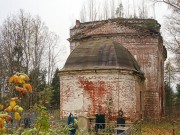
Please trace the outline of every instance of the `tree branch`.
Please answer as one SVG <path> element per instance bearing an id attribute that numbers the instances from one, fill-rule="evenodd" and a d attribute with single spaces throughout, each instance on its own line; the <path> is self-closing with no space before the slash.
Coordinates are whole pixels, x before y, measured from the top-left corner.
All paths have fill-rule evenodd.
<path id="1" fill-rule="evenodd" d="M 156 0 L 155 3 L 164 3 L 174 8 L 176 8 L 174 9 L 180 11 L 180 6 L 177 1 L 177 5 L 175 2 L 173 3 L 168 0 L 169 1 L 161 0 Z"/>

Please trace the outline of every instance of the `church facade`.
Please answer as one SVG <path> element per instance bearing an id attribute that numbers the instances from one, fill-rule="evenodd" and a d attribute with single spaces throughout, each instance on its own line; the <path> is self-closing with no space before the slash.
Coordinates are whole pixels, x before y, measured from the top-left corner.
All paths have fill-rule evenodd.
<path id="1" fill-rule="evenodd" d="M 60 72 L 60 112 L 62 117 L 68 116 L 69 111 L 80 115 L 90 116 L 98 112 L 105 114 L 110 121 L 117 117 L 118 110 L 122 109 L 126 118 L 128 118 L 133 121 L 142 117 L 151 118 L 159 118 L 163 115 L 164 109 L 164 62 L 166 58 L 166 50 L 163 45 L 162 38 L 160 34 L 160 26 L 155 19 L 112 19 L 108 20 L 82 23 L 76 21 L 75 27 L 70 30 L 70 39 L 69 37 L 71 53 L 66 62 L 64 67 Z"/>

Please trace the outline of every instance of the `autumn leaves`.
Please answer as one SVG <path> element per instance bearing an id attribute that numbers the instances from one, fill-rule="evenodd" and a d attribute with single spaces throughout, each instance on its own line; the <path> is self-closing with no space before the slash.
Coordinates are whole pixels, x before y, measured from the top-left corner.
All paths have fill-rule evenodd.
<path id="1" fill-rule="evenodd" d="M 29 78 L 26 74 L 22 73 L 16 73 L 16 74 L 11 77 L 10 76 L 9 83 L 11 86 L 13 84 L 15 86 L 15 90 L 20 92 L 22 96 L 26 96 L 24 95 L 28 92 L 32 93 L 32 86 L 28 83 L 26 82 L 29 81 Z"/>
<path id="2" fill-rule="evenodd" d="M 18 106 L 18 101 L 21 99 L 18 97 L 14 97 L 10 99 L 9 106 L 4 109 L 4 105 L 2 104 L 0 104 L 0 133 L 2 132 L 6 132 L 6 127 L 4 125 L 5 121 L 6 123 L 11 122 L 12 122 L 13 119 L 11 115 L 10 115 L 7 113 L 13 112 L 14 114 L 14 118 L 18 120 L 21 120 L 21 113 L 22 113 L 24 109 L 19 105 Z M 25 97 L 25 95 L 27 92 L 32 93 L 32 86 L 27 82 L 30 80 L 28 76 L 26 74 L 22 73 L 17 73 L 13 75 L 13 76 L 9 78 L 9 85 L 11 86 L 12 90 L 16 90 L 16 91 L 20 92 L 22 97 Z"/>

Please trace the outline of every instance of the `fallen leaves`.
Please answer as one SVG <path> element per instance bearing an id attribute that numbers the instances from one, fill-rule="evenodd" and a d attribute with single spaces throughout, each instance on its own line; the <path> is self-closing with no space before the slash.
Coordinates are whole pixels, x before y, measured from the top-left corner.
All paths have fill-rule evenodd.
<path id="1" fill-rule="evenodd" d="M 147 122 L 143 123 L 142 128 L 142 135 L 170 135 L 175 134 L 180 131 L 177 130 L 177 128 L 175 129 L 172 124 L 172 123 L 165 121 L 162 122 L 158 123 L 159 124 L 155 124 L 152 122 Z M 178 126 L 180 126 L 179 124 Z"/>

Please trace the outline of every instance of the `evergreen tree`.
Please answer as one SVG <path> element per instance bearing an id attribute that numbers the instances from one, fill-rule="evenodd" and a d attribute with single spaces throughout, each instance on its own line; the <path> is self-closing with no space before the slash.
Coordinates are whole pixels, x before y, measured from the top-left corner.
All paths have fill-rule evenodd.
<path id="1" fill-rule="evenodd" d="M 176 97 L 176 109 L 180 111 L 180 84 L 177 84 L 176 88 L 177 92 Z"/>
<path id="2" fill-rule="evenodd" d="M 52 93 L 51 102 L 50 103 L 54 110 L 55 109 L 59 109 L 60 107 L 60 80 L 58 75 L 59 69 L 57 68 L 53 77 L 51 86 L 52 88 Z"/>
<path id="3" fill-rule="evenodd" d="M 116 16 L 122 18 L 123 18 L 124 15 L 124 11 L 122 2 L 120 2 L 119 5 L 116 10 Z"/>
<path id="4" fill-rule="evenodd" d="M 29 78 L 30 76 L 30 82 L 32 85 L 33 89 L 33 93 L 29 95 L 27 95 L 26 100 L 25 98 L 24 103 L 22 103 L 27 109 L 31 106 L 32 106 L 36 103 L 40 103 L 38 102 L 45 99 L 44 95 L 43 97 L 42 94 L 46 87 L 47 86 L 46 81 L 46 70 L 39 70 L 37 67 L 35 70 L 34 68 L 31 72 L 30 70 Z"/>
<path id="5" fill-rule="evenodd" d="M 172 89 L 168 84 L 169 83 L 165 82 L 165 109 L 166 107 L 165 111 L 166 109 L 166 114 L 169 115 L 172 113 L 173 105 L 173 97 L 174 95 Z"/>

